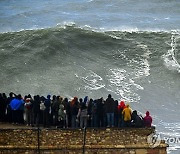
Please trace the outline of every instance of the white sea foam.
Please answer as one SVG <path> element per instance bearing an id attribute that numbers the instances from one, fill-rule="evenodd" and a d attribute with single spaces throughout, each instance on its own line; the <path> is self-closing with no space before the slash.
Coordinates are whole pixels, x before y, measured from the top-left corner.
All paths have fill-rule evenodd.
<path id="1" fill-rule="evenodd" d="M 149 76 L 150 74 L 150 65 L 148 59 L 151 57 L 149 56 L 153 53 L 148 49 L 148 46 L 144 44 L 142 44 L 138 42 L 137 41 L 138 45 L 136 45 L 145 51 L 143 55 L 142 54 L 142 58 L 143 56 L 142 63 L 143 68 L 142 66 L 143 71 L 142 71 L 145 76 Z"/>
<path id="2" fill-rule="evenodd" d="M 171 49 L 167 51 L 168 52 L 163 55 L 162 56 L 162 57 L 164 61 L 165 66 L 170 70 L 173 70 L 178 72 L 179 74 L 180 72 L 180 65 L 176 59 L 176 53 L 178 52 L 176 48 L 177 47 L 177 43 L 176 43 L 177 41 L 180 37 L 180 33 L 176 31 L 177 32 L 172 32 L 171 41 L 171 45 L 170 43 Z"/>
<path id="3" fill-rule="evenodd" d="M 76 72 L 75 76 L 80 79 L 85 83 L 85 87 L 83 88 L 90 90 L 98 90 L 105 87 L 105 84 L 103 84 L 103 80 L 102 77 L 91 70 L 87 70 L 85 67 L 81 66 L 82 69 L 84 69 L 84 71 L 83 75 L 78 75 Z"/>
<path id="4" fill-rule="evenodd" d="M 118 68 L 109 69 L 110 73 L 106 76 L 108 76 L 111 87 L 116 89 L 115 93 L 118 95 L 119 95 L 124 99 L 129 101 L 130 102 L 139 102 L 140 98 L 141 97 L 137 94 L 137 90 L 144 90 L 144 87 L 142 86 L 138 83 L 136 82 L 139 80 L 143 77 L 149 76 L 150 74 L 150 68 L 149 59 L 151 54 L 152 54 L 147 45 L 140 43 L 142 42 L 138 42 L 135 40 L 130 40 L 134 42 L 133 43 L 137 44 L 137 48 L 138 46 L 142 51 L 142 55 L 137 55 L 136 58 L 130 58 L 127 56 L 126 55 L 125 50 L 124 52 L 120 50 L 119 51 L 120 56 L 121 60 L 122 58 L 127 61 L 128 71 L 126 69 Z M 132 71 L 129 70 L 133 69 L 132 70 Z"/>
<path id="5" fill-rule="evenodd" d="M 110 84 L 109 85 L 108 89 L 117 89 L 113 92 L 118 95 L 123 99 L 129 102 L 138 102 L 140 99 L 140 97 L 136 92 L 137 89 L 143 89 L 140 85 L 136 84 L 132 79 L 128 79 L 134 74 L 127 73 L 127 71 L 123 69 L 119 68 L 112 69 L 112 67 L 109 71 L 109 74 L 107 76 L 109 79 Z"/>

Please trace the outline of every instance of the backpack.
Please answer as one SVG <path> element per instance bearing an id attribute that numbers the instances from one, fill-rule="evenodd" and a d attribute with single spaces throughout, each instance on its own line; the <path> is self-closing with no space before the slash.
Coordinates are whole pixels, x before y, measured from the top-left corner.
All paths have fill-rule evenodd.
<path id="1" fill-rule="evenodd" d="M 45 107 L 44 102 L 41 102 L 40 105 L 40 110 L 44 111 L 46 109 L 46 105 Z"/>
<path id="2" fill-rule="evenodd" d="M 59 119 L 58 117 L 59 121 L 64 120 L 65 120 L 66 115 L 64 110 L 64 106 L 65 105 L 61 104 L 60 103 L 58 113 Z"/>
<path id="3" fill-rule="evenodd" d="M 27 103 L 25 103 L 25 108 L 29 110 L 31 109 L 31 102 Z"/>
<path id="4" fill-rule="evenodd" d="M 87 117 L 87 109 L 83 109 L 82 111 L 81 109 L 81 113 L 80 116 L 83 117 Z"/>

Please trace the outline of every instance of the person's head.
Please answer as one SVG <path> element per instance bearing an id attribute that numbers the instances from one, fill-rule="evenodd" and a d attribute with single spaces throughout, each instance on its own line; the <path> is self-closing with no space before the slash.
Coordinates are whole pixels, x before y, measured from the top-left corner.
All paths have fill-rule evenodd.
<path id="1" fill-rule="evenodd" d="M 56 95 L 56 100 L 59 100 L 60 96 L 59 94 L 57 97 Z"/>
<path id="2" fill-rule="evenodd" d="M 56 95 L 53 95 L 52 99 L 55 100 L 56 100 Z"/>
<path id="3" fill-rule="evenodd" d="M 89 103 L 90 104 L 94 101 L 92 100 L 94 99 L 90 98 Z"/>
<path id="4" fill-rule="evenodd" d="M 59 97 L 59 101 L 62 102 L 63 101 L 63 97 Z"/>
<path id="5" fill-rule="evenodd" d="M 74 99 L 74 101 L 78 101 L 78 97 L 75 96 Z"/>
<path id="6" fill-rule="evenodd" d="M 75 96 L 72 100 L 70 104 L 72 106 L 78 103 L 75 102 L 78 102 L 78 97 Z"/>
<path id="7" fill-rule="evenodd" d="M 64 98 L 64 102 L 68 103 L 68 98 L 66 98 L 68 97 Z"/>
<path id="8" fill-rule="evenodd" d="M 133 112 L 134 115 L 137 115 L 137 111 L 135 109 Z"/>
<path id="9" fill-rule="evenodd" d="M 31 94 L 28 94 L 27 98 L 28 96 L 28 98 L 32 98 Z"/>
<path id="10" fill-rule="evenodd" d="M 82 103 L 83 101 L 82 97 L 81 99 L 80 97 L 79 102 Z"/>
<path id="11" fill-rule="evenodd" d="M 122 100 L 121 102 L 120 100 L 120 105 L 123 106 L 125 106 L 125 102 Z"/>
<path id="12" fill-rule="evenodd" d="M 110 95 L 109 93 L 108 98 L 111 98 L 111 94 Z"/>
<path id="13" fill-rule="evenodd" d="M 40 95 L 36 95 L 36 101 L 40 101 Z M 42 97 L 45 99 L 43 95 Z"/>
<path id="14" fill-rule="evenodd" d="M 47 98 L 50 99 L 51 97 L 51 95 L 47 95 Z"/>
<path id="15" fill-rule="evenodd" d="M 17 97 L 17 99 L 22 99 L 22 98 L 21 94 L 18 94 Z"/>
<path id="16" fill-rule="evenodd" d="M 87 103 L 88 101 L 88 96 L 85 96 L 84 101 L 84 103 Z"/>
<path id="17" fill-rule="evenodd" d="M 26 97 L 25 102 L 28 102 L 26 103 L 30 102 L 31 98 L 27 98 Z"/>
<path id="18" fill-rule="evenodd" d="M 150 115 L 149 111 L 146 111 L 146 116 L 149 116 Z"/>
<path id="19" fill-rule="evenodd" d="M 45 101 L 47 99 L 43 96 L 42 95 L 40 99 L 42 100 L 40 101 Z M 37 95 L 36 97 L 38 97 Z"/>
<path id="20" fill-rule="evenodd" d="M 13 95 L 13 92 L 10 92 L 9 94 L 9 98 L 10 96 L 12 99 Z"/>
<path id="21" fill-rule="evenodd" d="M 7 97 L 5 93 L 2 94 L 3 98 L 5 98 L 6 100 Z"/>

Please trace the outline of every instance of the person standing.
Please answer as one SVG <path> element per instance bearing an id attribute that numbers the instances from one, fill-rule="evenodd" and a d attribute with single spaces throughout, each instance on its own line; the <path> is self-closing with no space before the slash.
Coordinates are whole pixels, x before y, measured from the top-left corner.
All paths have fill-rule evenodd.
<path id="1" fill-rule="evenodd" d="M 80 107 L 78 113 L 77 118 L 80 118 L 80 128 L 86 128 L 87 126 L 88 114 L 87 107 L 85 102 L 83 102 Z"/>
<path id="2" fill-rule="evenodd" d="M 152 123 L 152 117 L 150 115 L 149 110 L 148 112 L 147 110 L 146 115 L 143 119 L 145 127 L 151 127 Z"/>
<path id="3" fill-rule="evenodd" d="M 114 127 L 114 119 L 115 105 L 114 100 L 111 95 L 112 94 L 109 94 L 107 99 L 106 100 L 104 106 L 105 104 L 105 110 L 107 118 L 107 127 Z"/>
<path id="4" fill-rule="evenodd" d="M 35 95 L 33 100 L 31 100 L 32 104 L 33 119 L 32 127 L 33 126 L 35 125 L 35 126 L 39 125 L 40 121 L 40 106 L 41 100 L 39 95 Z"/>
<path id="5" fill-rule="evenodd" d="M 14 98 L 15 97 L 12 91 L 11 93 L 10 91 L 9 96 L 7 99 L 7 121 L 11 123 L 13 118 L 12 113 L 13 112 L 11 106 L 10 107 L 10 103 Z"/>
<path id="6" fill-rule="evenodd" d="M 124 121 L 123 117 L 122 112 L 125 108 L 126 106 L 125 107 L 125 102 L 124 101 L 120 101 L 120 102 L 118 106 L 118 118 L 119 116 L 118 123 L 118 127 L 123 127 L 124 125 Z"/>
<path id="7" fill-rule="evenodd" d="M 126 127 L 130 127 L 131 125 L 131 117 L 132 111 L 129 106 L 128 104 L 127 104 L 125 109 L 124 109 L 122 113 L 124 122 L 124 126 Z"/>
<path id="8" fill-rule="evenodd" d="M 32 107 L 31 98 L 25 97 L 24 101 L 25 101 L 24 107 L 25 117 L 25 121 L 28 126 L 30 126 L 32 123 Z"/>
<path id="9" fill-rule="evenodd" d="M 24 102 L 20 94 L 18 96 L 17 94 L 15 98 L 11 100 L 10 104 L 12 111 L 12 119 L 13 121 L 11 122 L 18 124 L 23 123 L 23 118 L 24 106 Z"/>
<path id="10" fill-rule="evenodd" d="M 101 98 L 97 100 L 97 113 L 98 117 L 97 121 L 98 123 L 98 127 L 104 127 L 105 125 L 104 118 L 105 114 L 104 109 L 104 101 L 102 96 Z"/>
<path id="11" fill-rule="evenodd" d="M 0 121 L 1 121 L 5 122 L 6 120 L 6 115 L 7 101 L 7 97 L 5 93 L 1 94 L 0 92 Z"/>
<path id="12" fill-rule="evenodd" d="M 51 102 L 51 95 L 47 95 L 47 98 L 44 103 L 45 107 L 44 113 L 45 112 L 43 123 L 44 128 L 45 127 L 49 127 L 50 125 L 50 116 Z"/>
<path id="13" fill-rule="evenodd" d="M 74 97 L 70 104 L 71 119 L 71 127 L 73 128 L 77 128 L 78 126 L 77 122 L 76 119 L 77 121 L 77 116 L 79 108 L 78 104 L 79 106 L 78 98 L 76 97 Z"/>
<path id="14" fill-rule="evenodd" d="M 70 125 L 71 119 L 70 121 L 71 117 L 70 108 L 70 104 L 68 100 L 68 98 L 64 98 L 63 102 L 62 102 L 64 106 L 64 110 L 66 115 L 65 125 L 67 126 L 65 126 L 66 128 L 70 127 Z"/>
<path id="15" fill-rule="evenodd" d="M 58 112 L 59 126 L 61 128 L 65 128 L 65 124 L 66 118 L 65 108 L 63 103 L 63 99 L 61 96 L 59 99 L 59 108 Z"/>

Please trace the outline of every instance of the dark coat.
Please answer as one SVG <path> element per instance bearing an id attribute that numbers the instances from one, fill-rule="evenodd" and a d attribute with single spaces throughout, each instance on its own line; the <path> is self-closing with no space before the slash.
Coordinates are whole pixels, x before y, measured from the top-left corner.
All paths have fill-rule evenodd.
<path id="1" fill-rule="evenodd" d="M 104 105 L 106 106 L 104 106 L 105 108 L 105 112 L 108 113 L 114 113 L 115 111 L 115 106 L 114 99 L 112 98 L 107 98 Z"/>

